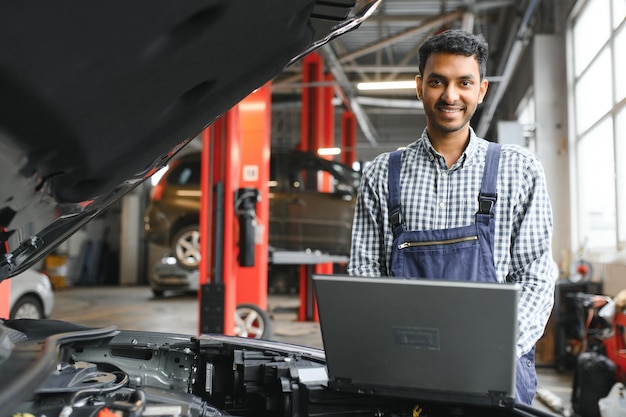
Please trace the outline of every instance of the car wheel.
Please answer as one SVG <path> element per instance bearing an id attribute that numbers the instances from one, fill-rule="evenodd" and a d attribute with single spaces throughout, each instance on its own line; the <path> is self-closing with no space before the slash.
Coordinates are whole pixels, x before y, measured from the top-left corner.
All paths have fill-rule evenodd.
<path id="1" fill-rule="evenodd" d="M 235 314 L 235 335 L 242 337 L 259 339 L 264 338 L 270 338 L 272 330 L 270 315 L 268 313 L 257 306 L 252 304 L 242 304 L 237 306 Z"/>
<path id="2" fill-rule="evenodd" d="M 163 290 L 152 289 L 152 292 L 155 298 L 163 298 L 165 291 Z"/>
<path id="3" fill-rule="evenodd" d="M 38 298 L 32 295 L 24 295 L 17 301 L 11 310 L 10 315 L 10 319 L 44 319 L 44 314 L 42 304 Z"/>
<path id="4" fill-rule="evenodd" d="M 200 255 L 199 240 L 200 236 L 199 227 L 196 225 L 191 225 L 180 229 L 174 236 L 172 246 L 173 253 L 179 265 L 183 268 L 189 270 L 193 270 L 198 268 L 200 260 Z"/>
<path id="5" fill-rule="evenodd" d="M 268 294 L 297 294 L 299 290 L 299 267 L 293 268 L 289 266 L 279 266 L 270 268 L 268 275 Z"/>

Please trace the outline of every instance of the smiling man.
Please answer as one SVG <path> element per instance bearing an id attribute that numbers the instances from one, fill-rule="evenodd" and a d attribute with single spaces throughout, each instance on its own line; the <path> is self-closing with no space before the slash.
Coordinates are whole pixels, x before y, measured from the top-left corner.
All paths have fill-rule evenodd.
<path id="1" fill-rule="evenodd" d="M 536 156 L 519 146 L 497 144 L 478 137 L 470 126 L 470 120 L 487 93 L 488 83 L 486 79 L 487 45 L 483 37 L 459 30 L 448 30 L 428 39 L 419 50 L 419 74 L 416 78 L 417 97 L 423 101 L 427 122 L 421 137 L 402 150 L 378 155 L 364 172 L 355 211 L 352 236 L 352 245 L 348 273 L 360 276 L 395 276 L 399 277 L 494 282 L 516 282 L 521 288 L 518 319 L 516 401 L 531 405 L 537 384 L 534 362 L 534 346 L 543 333 L 552 308 L 557 269 L 551 254 L 552 213 L 542 165 Z"/>

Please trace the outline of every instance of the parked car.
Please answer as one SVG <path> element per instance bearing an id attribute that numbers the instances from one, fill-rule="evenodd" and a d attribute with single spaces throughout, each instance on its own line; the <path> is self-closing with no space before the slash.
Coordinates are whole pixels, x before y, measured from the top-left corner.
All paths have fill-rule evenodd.
<path id="1" fill-rule="evenodd" d="M 351 229 L 355 199 L 360 177 L 359 172 L 346 165 L 324 159 L 312 153 L 293 150 L 273 150 L 270 157 L 269 192 L 269 245 L 272 249 L 296 251 L 313 250 L 339 255 L 348 255 L 350 249 Z M 171 248 L 171 252 L 183 269 L 197 269 L 199 262 L 200 169 L 200 153 L 192 153 L 173 160 L 168 170 L 152 190 L 150 202 L 144 218 L 146 238 L 153 243 Z M 320 173 L 332 178 L 330 191 L 319 191 Z"/>
<path id="2" fill-rule="evenodd" d="M 162 297 L 165 291 L 197 292 L 199 288 L 199 284 L 198 269 L 192 270 L 181 268 L 176 259 L 172 256 L 166 255 L 159 260 L 152 268 L 150 275 L 150 285 L 155 297 Z M 248 338 L 259 338 L 266 339 L 272 337 L 272 322 L 269 313 L 254 304 L 241 304 L 236 306 L 235 315 L 235 335 Z"/>
<path id="3" fill-rule="evenodd" d="M 42 319 L 47 318 L 51 315 L 54 304 L 54 293 L 49 279 L 47 275 L 34 269 L 28 269 L 13 279 L 11 283 L 10 292 L 10 319 Z"/>
<path id="4" fill-rule="evenodd" d="M 291 63 L 339 35 L 355 28 L 376 9 L 378 2 L 356 1 L 262 0 L 131 2 L 90 1 L 48 2 L 0 2 L 1 49 L 0 60 L 0 232 L 0 279 L 17 278 L 80 228 L 167 163 L 194 136 L 257 87 L 266 83 Z M 115 325 L 93 328 L 56 320 L 2 320 L 0 330 L 0 416 L 122 416 L 127 417 L 172 416 L 178 417 L 359 415 L 366 416 L 535 416 L 546 415 L 529 408 L 482 408 L 470 402 L 450 405 L 427 399 L 407 399 L 373 393 L 341 393 L 329 388 L 324 350 L 269 341 L 215 334 L 187 335 L 119 329 Z M 403 366 L 390 357 L 390 367 Z"/>

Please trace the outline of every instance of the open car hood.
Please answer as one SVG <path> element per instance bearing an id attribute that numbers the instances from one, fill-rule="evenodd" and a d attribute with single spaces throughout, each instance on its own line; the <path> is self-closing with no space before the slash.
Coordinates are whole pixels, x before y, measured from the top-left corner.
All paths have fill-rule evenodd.
<path id="1" fill-rule="evenodd" d="M 357 27 L 376 7 L 380 0 L 357 1 L 351 0 L 318 1 L 312 0 L 179 0 L 157 4 L 143 0 L 131 2 L 70 0 L 58 2 L 10 2 L 0 6 L 0 197 L 0 238 L 1 242 L 0 280 L 16 275 L 43 257 L 85 223 L 154 172 L 203 129 L 256 88 L 270 80 L 291 63 L 337 36 Z"/>

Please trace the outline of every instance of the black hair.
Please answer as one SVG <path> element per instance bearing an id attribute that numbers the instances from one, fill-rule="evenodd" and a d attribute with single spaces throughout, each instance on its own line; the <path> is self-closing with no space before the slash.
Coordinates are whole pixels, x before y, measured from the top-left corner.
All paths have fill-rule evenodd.
<path id="1" fill-rule="evenodd" d="M 419 50 L 419 68 L 420 74 L 423 74 L 426 62 L 430 55 L 439 52 L 444 52 L 466 56 L 475 56 L 479 66 L 480 80 L 484 79 L 486 75 L 486 67 L 488 55 L 488 46 L 486 41 L 482 35 L 478 34 L 476 35 L 466 31 L 457 29 L 451 29 L 440 33 L 426 40 Z"/>

